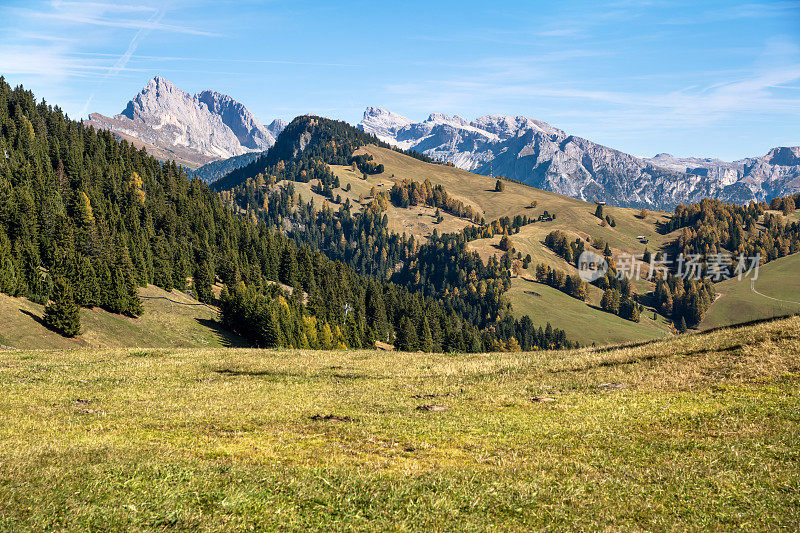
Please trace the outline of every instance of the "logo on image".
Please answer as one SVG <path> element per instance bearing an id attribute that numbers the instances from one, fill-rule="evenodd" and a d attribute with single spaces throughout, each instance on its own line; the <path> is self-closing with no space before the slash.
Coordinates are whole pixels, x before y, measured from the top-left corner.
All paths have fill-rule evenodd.
<path id="1" fill-rule="evenodd" d="M 584 251 L 579 257 L 577 265 L 580 278 L 585 282 L 589 283 L 605 276 L 608 269 L 608 262 L 604 256 L 592 251 Z"/>

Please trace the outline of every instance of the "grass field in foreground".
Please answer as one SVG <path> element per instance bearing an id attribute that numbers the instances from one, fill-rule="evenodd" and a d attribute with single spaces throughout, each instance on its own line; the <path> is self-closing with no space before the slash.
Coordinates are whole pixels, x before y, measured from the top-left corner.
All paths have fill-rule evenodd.
<path id="1" fill-rule="evenodd" d="M 750 279 L 732 279 L 716 284 L 715 289 L 719 296 L 707 313 L 699 328 L 706 329 L 774 317 L 800 313 L 800 254 L 794 254 L 776 260 L 760 267 L 758 279 L 754 283 L 754 287 L 757 292 L 753 292 Z"/>
<path id="2" fill-rule="evenodd" d="M 266 351 L 233 349 L 10 351 L 0 353 L 0 530 L 186 529 L 447 530 L 612 529 L 694 529 L 797 530 L 800 526 L 800 317 L 787 320 L 616 349 L 450 356 L 415 353 Z M 422 405 L 442 405 L 450 410 L 419 410 Z"/>

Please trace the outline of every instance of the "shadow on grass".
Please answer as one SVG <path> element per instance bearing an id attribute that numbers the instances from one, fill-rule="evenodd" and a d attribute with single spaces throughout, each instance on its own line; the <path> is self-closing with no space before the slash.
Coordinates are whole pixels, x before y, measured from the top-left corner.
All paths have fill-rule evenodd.
<path id="1" fill-rule="evenodd" d="M 202 326 L 212 331 L 213 335 L 218 339 L 222 346 L 227 347 L 252 347 L 252 344 L 242 337 L 225 329 L 221 323 L 215 320 L 203 318 L 196 318 L 195 320 Z"/>
<path id="2" fill-rule="evenodd" d="M 47 328 L 47 326 L 44 321 L 43 318 L 27 310 L 21 309 L 20 308 L 20 312 L 25 315 L 29 316 L 31 318 L 40 325 Z"/>
<path id="3" fill-rule="evenodd" d="M 229 376 L 237 376 L 258 377 L 279 379 L 283 379 L 300 376 L 298 374 L 286 371 L 272 370 L 237 370 L 226 368 L 213 371 L 218 374 Z"/>

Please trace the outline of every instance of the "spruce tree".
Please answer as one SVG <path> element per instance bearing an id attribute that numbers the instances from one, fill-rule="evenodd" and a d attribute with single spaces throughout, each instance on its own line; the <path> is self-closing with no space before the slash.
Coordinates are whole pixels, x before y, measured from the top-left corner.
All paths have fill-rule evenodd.
<path id="1" fill-rule="evenodd" d="M 432 334 L 427 317 L 423 316 L 423 318 L 420 324 L 419 339 L 419 349 L 425 352 L 433 352 L 433 339 Z"/>
<path id="2" fill-rule="evenodd" d="M 66 337 L 74 337 L 80 333 L 80 321 L 79 308 L 74 300 L 72 290 L 69 284 L 62 278 L 58 278 L 55 282 L 52 293 L 51 300 L 45 308 L 44 321 L 47 326 L 51 329 Z"/>
<path id="3" fill-rule="evenodd" d="M 374 282 L 370 282 L 367 287 L 365 300 L 367 325 L 373 332 L 376 340 L 377 339 L 385 342 L 388 329 L 388 323 L 382 294 L 378 285 Z"/>
<path id="4" fill-rule="evenodd" d="M 329 324 L 326 322 L 320 329 L 318 336 L 318 347 L 321 349 L 331 349 L 333 346 L 333 335 Z"/>
<path id="5" fill-rule="evenodd" d="M 402 351 L 415 351 L 418 347 L 418 340 L 416 331 L 411 321 L 407 316 L 403 316 L 397 334 L 395 342 L 395 349 Z"/>
<path id="6" fill-rule="evenodd" d="M 269 347 L 278 347 L 283 345 L 283 337 L 277 313 L 272 305 L 267 305 L 262 308 L 263 314 L 261 318 L 263 326 L 263 330 L 262 330 L 264 346 Z"/>
<path id="7" fill-rule="evenodd" d="M 499 246 L 501 250 L 505 251 L 509 251 L 512 247 L 513 246 L 510 239 L 509 239 L 508 235 L 504 234 L 501 239 L 499 243 Z"/>
<path id="8" fill-rule="evenodd" d="M 73 273 L 72 278 L 75 282 L 74 295 L 76 303 L 82 307 L 92 307 L 100 304 L 100 289 L 97 276 L 90 260 L 86 257 L 80 256 L 73 266 Z"/>
<path id="9" fill-rule="evenodd" d="M 4 234 L 0 234 L 0 292 L 2 292 L 13 295 L 15 292 L 17 286 L 15 270 L 9 247 L 4 245 L 4 241 L 8 242 Z"/>
<path id="10" fill-rule="evenodd" d="M 298 268 L 297 260 L 294 251 L 294 247 L 290 245 L 287 245 L 283 252 L 280 263 L 279 272 L 279 278 L 282 283 L 289 286 L 294 286 L 296 279 Z"/>
<path id="11" fill-rule="evenodd" d="M 212 276 L 206 263 L 201 263 L 196 266 L 193 276 L 193 282 L 195 294 L 195 297 L 201 302 L 207 303 L 213 301 L 212 280 Z"/>

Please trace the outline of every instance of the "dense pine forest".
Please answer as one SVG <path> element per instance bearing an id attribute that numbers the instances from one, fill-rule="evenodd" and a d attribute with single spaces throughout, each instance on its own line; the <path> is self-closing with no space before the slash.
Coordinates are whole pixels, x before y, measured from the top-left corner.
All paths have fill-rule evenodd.
<path id="1" fill-rule="evenodd" d="M 172 162 L 163 164 L 105 131 L 97 132 L 69 119 L 60 109 L 35 100 L 34 95 L 20 87 L 13 89 L 0 79 L 0 291 L 43 303 L 56 299 L 50 309 L 72 309 L 73 304 L 134 316 L 143 313 L 137 287 L 152 283 L 165 289 L 192 290 L 202 302 L 214 299 L 212 287 L 217 281 L 226 285 L 220 298 L 221 320 L 259 346 L 368 347 L 376 341 L 394 342 L 400 350 L 475 351 L 572 345 L 562 333 L 512 320 L 501 306 L 488 315 L 465 304 L 439 303 L 440 291 L 416 290 L 385 280 L 391 261 L 355 260 L 344 245 L 338 257 L 334 247 L 325 245 L 324 221 L 316 238 L 289 238 L 283 232 L 285 226 L 268 217 L 244 216 L 198 179 L 189 179 L 184 170 Z M 319 129 L 320 135 L 298 159 L 292 131 L 317 118 L 305 117 L 287 127 L 289 134 L 280 136 L 276 148 L 260 159 L 293 176 L 333 180 L 322 157 L 347 162 L 354 149 L 370 137 L 351 128 Z M 359 219 L 359 232 L 379 257 L 387 250 L 405 260 L 420 249 L 416 243 L 388 235 L 381 215 Z M 347 219 L 300 204 L 291 211 L 322 216 L 332 227 Z M 61 333 L 74 334 L 76 326 L 70 322 Z M 385 240 L 384 247 L 375 247 L 375 235 Z M 240 173 L 234 172 L 225 179 L 232 183 Z M 371 232 L 370 223 L 382 229 Z"/>

